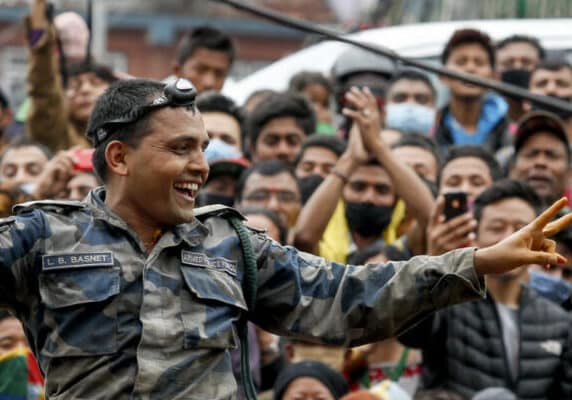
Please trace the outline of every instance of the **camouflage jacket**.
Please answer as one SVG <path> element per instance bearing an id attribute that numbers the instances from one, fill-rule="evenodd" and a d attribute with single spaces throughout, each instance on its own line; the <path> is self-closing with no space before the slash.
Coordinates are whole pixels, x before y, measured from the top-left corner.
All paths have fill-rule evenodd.
<path id="1" fill-rule="evenodd" d="M 234 399 L 236 391 L 228 349 L 236 345 L 234 324 L 246 309 L 241 283 L 243 276 L 242 255 L 237 234 L 224 217 L 215 215 L 165 230 L 150 253 L 131 228 L 103 204 L 104 190 L 100 187 L 91 193 L 86 202 L 39 202 L 17 206 L 16 215 L 0 222 L 0 302 L 11 307 L 22 321 L 34 352 L 46 377 L 46 390 L 48 399 Z M 249 230 L 258 265 L 258 291 L 255 308 L 248 311 L 250 320 L 271 332 L 325 343 L 355 345 L 394 336 L 435 309 L 484 296 L 484 282 L 476 276 L 473 266 L 473 249 L 455 251 L 440 257 L 417 257 L 405 262 L 351 266 L 334 263 L 278 244 L 259 232 Z"/>

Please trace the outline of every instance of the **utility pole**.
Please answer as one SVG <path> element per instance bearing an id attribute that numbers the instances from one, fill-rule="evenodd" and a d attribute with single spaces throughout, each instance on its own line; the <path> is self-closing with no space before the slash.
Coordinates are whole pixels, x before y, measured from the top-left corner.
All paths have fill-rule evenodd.
<path id="1" fill-rule="evenodd" d="M 95 60 L 101 62 L 105 61 L 107 54 L 107 31 L 108 27 L 107 20 L 107 0 L 94 0 L 87 2 L 92 6 L 91 15 L 92 22 L 91 31 L 91 53 Z"/>

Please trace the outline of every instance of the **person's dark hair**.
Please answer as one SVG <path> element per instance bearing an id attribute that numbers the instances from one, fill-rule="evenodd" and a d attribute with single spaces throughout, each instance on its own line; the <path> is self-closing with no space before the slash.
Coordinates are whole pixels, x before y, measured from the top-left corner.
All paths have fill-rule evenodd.
<path id="1" fill-rule="evenodd" d="M 473 157 L 482 160 L 488 167 L 490 175 L 493 181 L 501 180 L 504 177 L 502 169 L 498 162 L 490 151 L 482 147 L 473 145 L 464 145 L 462 146 L 454 146 L 450 149 L 446 158 L 441 167 L 441 173 L 451 161 L 460 158 L 464 158 Z"/>
<path id="2" fill-rule="evenodd" d="M 414 396 L 412 400 L 470 400 L 466 398 L 451 390 L 447 389 L 439 388 L 441 389 L 422 389 L 417 391 Z"/>
<path id="3" fill-rule="evenodd" d="M 538 70 L 547 70 L 555 72 L 563 68 L 566 68 L 572 71 L 572 65 L 568 61 L 563 58 L 551 58 L 540 61 L 531 72 L 531 78 Z"/>
<path id="4" fill-rule="evenodd" d="M 157 81 L 144 79 L 131 79 L 114 82 L 98 99 L 95 104 L 88 123 L 87 132 L 91 131 L 108 121 L 122 117 L 136 108 L 148 104 L 152 98 L 161 94 L 166 84 Z M 139 145 L 141 141 L 150 131 L 150 117 L 153 113 L 147 113 L 140 119 L 133 123 L 120 126 L 96 146 L 93 156 L 93 164 L 96 175 L 103 183 L 107 179 L 107 164 L 105 158 L 105 150 L 108 143 L 114 140 L 119 140 L 135 148 Z"/>
<path id="5" fill-rule="evenodd" d="M 455 48 L 469 44 L 475 44 L 479 45 L 484 49 L 488 56 L 490 65 L 494 70 L 496 61 L 495 54 L 495 49 L 492 41 L 489 35 L 481 31 L 474 29 L 461 29 L 454 32 L 452 36 L 447 43 L 441 55 L 441 60 L 442 64 L 446 64 L 447 60 Z"/>
<path id="6" fill-rule="evenodd" d="M 247 123 L 249 142 L 250 146 L 255 146 L 258 138 L 263 127 L 273 119 L 284 117 L 293 117 L 296 121 L 297 125 L 302 129 L 307 136 L 314 133 L 316 125 L 316 119 L 314 111 L 306 99 L 300 95 L 285 93 L 274 93 L 265 98 L 252 113 L 248 116 Z"/>
<path id="7" fill-rule="evenodd" d="M 295 158 L 294 165 L 297 165 L 300 161 L 306 149 L 313 147 L 319 147 L 324 148 L 333 152 L 339 157 L 342 155 L 346 148 L 346 144 L 343 139 L 336 136 L 328 135 L 311 135 L 304 141 L 299 152 Z"/>
<path id="8" fill-rule="evenodd" d="M 333 87 L 331 81 L 325 76 L 319 72 L 305 71 L 301 71 L 292 77 L 289 82 L 289 91 L 296 93 L 302 93 L 307 86 L 313 84 L 317 84 L 323 86 L 327 90 L 330 95 L 333 93 Z"/>
<path id="9" fill-rule="evenodd" d="M 535 48 L 538 54 L 540 60 L 544 60 L 546 56 L 546 52 L 545 50 L 536 37 L 525 35 L 520 34 L 516 34 L 508 37 L 500 41 L 496 45 L 496 49 L 499 50 L 511 44 L 518 43 L 525 43 Z"/>
<path id="10" fill-rule="evenodd" d="M 240 210 L 241 214 L 247 217 L 250 215 L 261 215 L 267 217 L 277 228 L 279 232 L 279 242 L 282 244 L 286 244 L 288 233 L 288 229 L 283 223 L 279 216 L 273 211 L 269 209 L 265 208 L 257 207 L 248 207 Z"/>
<path id="11" fill-rule="evenodd" d="M 432 138 L 425 135 L 420 134 L 416 133 L 412 133 L 401 136 L 401 139 L 391 146 L 393 149 L 401 147 L 417 147 L 426 150 L 431 153 L 434 157 L 436 161 L 438 169 L 440 169 L 441 161 L 440 155 L 436 143 Z"/>
<path id="12" fill-rule="evenodd" d="M 430 79 L 428 75 L 420 71 L 413 69 L 409 68 L 405 68 L 397 71 L 392 77 L 388 84 L 387 92 L 389 92 L 394 84 L 399 81 L 403 80 L 407 80 L 423 82 L 425 84 L 429 87 L 432 93 L 434 100 L 437 95 L 436 90 Z"/>
<path id="13" fill-rule="evenodd" d="M 243 106 L 247 105 L 250 101 L 258 97 L 262 97 L 264 99 L 269 96 L 278 93 L 280 93 L 276 91 L 271 89 L 260 89 L 253 92 L 248 96 L 244 102 Z"/>
<path id="14" fill-rule="evenodd" d="M 236 186 L 236 192 L 235 196 L 236 202 L 240 202 L 242 199 L 244 188 L 249 177 L 254 173 L 264 176 L 274 176 L 285 172 L 292 176 L 299 190 L 299 185 L 292 166 L 284 161 L 278 160 L 267 160 L 265 161 L 257 162 L 245 170 L 244 170 L 239 179 Z"/>
<path id="15" fill-rule="evenodd" d="M 9 109 L 9 102 L 7 97 L 5 93 L 1 88 L 0 91 L 0 109 Z"/>
<path id="16" fill-rule="evenodd" d="M 476 198 L 473 207 L 473 214 L 475 219 L 480 222 L 484 209 L 490 205 L 506 199 L 517 198 L 522 200 L 528 204 L 534 209 L 536 214 L 538 214 L 542 205 L 542 201 L 531 186 L 524 182 L 512 179 L 504 179 L 496 182 L 484 191 Z"/>
<path id="17" fill-rule="evenodd" d="M 15 317 L 11 312 L 6 309 L 0 309 L 0 322 L 8 318 L 15 318 Z"/>
<path id="18" fill-rule="evenodd" d="M 70 65 L 67 69 L 67 76 L 68 78 L 67 82 L 69 85 L 69 79 L 74 77 L 80 75 L 87 73 L 92 73 L 102 80 L 111 84 L 119 79 L 114 75 L 112 70 L 108 66 L 91 61 L 83 61 Z"/>
<path id="19" fill-rule="evenodd" d="M 572 252 L 572 227 L 570 226 L 569 226 L 564 229 L 563 229 L 556 234 L 554 235 L 552 239 L 556 241 L 557 243 L 562 245 L 568 249 L 568 251 Z"/>
<path id="20" fill-rule="evenodd" d="M 208 26 L 200 26 L 185 34 L 179 43 L 176 54 L 176 61 L 178 65 L 182 65 L 191 57 L 192 57 L 195 51 L 202 48 L 225 53 L 228 56 L 231 66 L 235 57 L 235 50 L 233 42 L 229 35 L 215 28 Z"/>
<path id="21" fill-rule="evenodd" d="M 196 103 L 198 109 L 201 113 L 208 112 L 220 112 L 228 115 L 235 119 L 241 128 L 242 131 L 244 120 L 244 116 L 242 111 L 233 100 L 226 96 L 213 91 L 209 91 L 198 95 Z"/>
<path id="22" fill-rule="evenodd" d="M 41 143 L 33 140 L 26 136 L 21 136 L 11 141 L 9 145 L 5 148 L 0 158 L 0 162 L 5 154 L 10 150 L 18 149 L 25 147 L 35 147 L 39 149 L 48 159 L 52 158 L 53 154 L 49 148 Z"/>

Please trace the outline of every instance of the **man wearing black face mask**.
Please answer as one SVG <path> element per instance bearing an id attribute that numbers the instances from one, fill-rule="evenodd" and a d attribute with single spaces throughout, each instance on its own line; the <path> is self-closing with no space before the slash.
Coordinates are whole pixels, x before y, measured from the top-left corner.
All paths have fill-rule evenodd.
<path id="1" fill-rule="evenodd" d="M 347 102 L 360 112 L 344 109 L 344 114 L 350 117 L 354 122 L 347 148 L 321 184 L 307 202 L 301 212 L 296 225 L 294 242 L 297 247 L 338 262 L 351 262 L 353 255 L 380 240 L 384 240 L 390 244 L 396 241 L 396 229 L 392 224 L 394 207 L 400 197 L 422 227 L 426 225 L 433 203 L 432 194 L 413 170 L 395 158 L 390 148 L 379 136 L 381 120 L 377 110 L 375 97 L 367 88 L 363 90 L 353 87 L 346 96 Z M 397 223 L 403 216 L 396 212 L 395 219 Z"/>
<path id="2" fill-rule="evenodd" d="M 305 204 L 309 198 L 330 172 L 344 151 L 345 151 L 346 145 L 343 140 L 336 136 L 314 135 L 307 138 L 304 142 L 299 153 L 296 158 L 294 163 L 295 167 L 295 173 L 300 185 L 302 204 Z"/>
<path id="3" fill-rule="evenodd" d="M 542 62 L 538 64 L 531 74 L 529 84 L 529 90 L 533 93 L 542 95 L 555 97 L 568 102 L 572 102 L 572 66 L 566 61 L 562 59 L 556 59 Z M 572 138 L 572 114 L 557 110 L 540 107 L 526 103 L 525 108 L 533 110 L 543 109 L 552 112 L 560 117 L 563 121 L 565 126 L 569 142 Z"/>
<path id="4" fill-rule="evenodd" d="M 515 85 L 528 90 L 528 86 L 531 72 L 545 57 L 545 51 L 536 38 L 523 35 L 514 35 L 500 41 L 496 46 L 497 68 L 497 73 L 503 82 Z M 506 97 L 509 107 L 508 115 L 511 121 L 518 121 L 524 114 L 523 103 L 519 98 Z"/>
<path id="5" fill-rule="evenodd" d="M 237 183 L 241 174 L 250 164 L 234 147 L 217 139 L 212 139 L 207 148 L 205 153 L 210 169 L 209 174 L 202 192 L 198 194 L 197 202 L 198 206 L 203 206 L 215 204 L 220 204 L 232 207 L 234 204 Z"/>

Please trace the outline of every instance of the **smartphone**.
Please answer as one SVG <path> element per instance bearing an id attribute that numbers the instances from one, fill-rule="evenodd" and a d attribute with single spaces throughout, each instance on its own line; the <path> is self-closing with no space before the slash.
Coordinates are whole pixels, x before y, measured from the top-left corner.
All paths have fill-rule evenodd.
<path id="1" fill-rule="evenodd" d="M 77 171 L 93 171 L 93 165 L 92 161 L 94 149 L 76 149 L 71 151 L 74 158 L 74 169 Z"/>
<path id="2" fill-rule="evenodd" d="M 466 192 L 449 192 L 444 194 L 445 204 L 444 210 L 445 220 L 449 220 L 456 217 L 466 213 L 468 210 L 467 196 Z"/>

